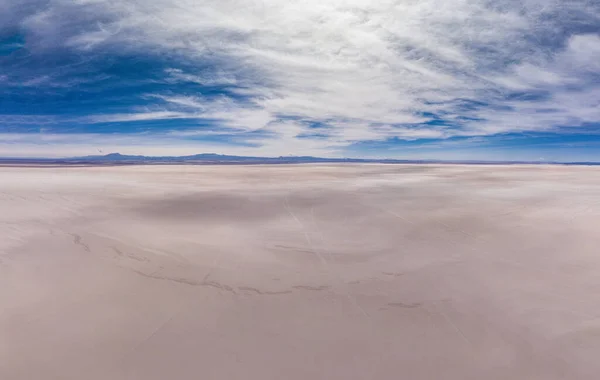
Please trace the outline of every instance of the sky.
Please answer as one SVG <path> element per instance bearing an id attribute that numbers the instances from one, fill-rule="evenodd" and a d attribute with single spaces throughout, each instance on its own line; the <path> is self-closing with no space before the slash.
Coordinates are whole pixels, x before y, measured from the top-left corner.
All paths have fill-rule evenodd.
<path id="1" fill-rule="evenodd" d="M 0 157 L 57 157 L 108 154 L 180 155 L 211 153 L 262 156 L 297 156 L 485 160 L 600 161 L 600 0 L 585 0 L 91 0 L 0 0 Z"/>

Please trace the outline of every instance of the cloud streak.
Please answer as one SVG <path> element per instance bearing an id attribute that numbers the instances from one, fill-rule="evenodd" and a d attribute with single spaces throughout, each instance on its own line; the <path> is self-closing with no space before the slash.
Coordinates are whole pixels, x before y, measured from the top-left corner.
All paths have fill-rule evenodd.
<path id="1" fill-rule="evenodd" d="M 600 122 L 600 5 L 596 0 L 564 1 L 410 0 L 397 1 L 337 0 L 230 0 L 208 1 L 182 0 L 128 0 L 117 2 L 106 0 L 51 0 L 42 7 L 34 7 L 35 0 L 19 6 L 0 0 L 1 20 L 25 33 L 28 53 L 40 60 L 52 51 L 68 51 L 87 58 L 119 55 L 163 57 L 167 62 L 150 81 L 161 86 L 128 94 L 137 102 L 119 112 L 98 112 L 86 116 L 91 123 L 114 123 L 174 119 L 209 120 L 236 134 L 263 131 L 262 138 L 251 140 L 261 152 L 297 154 L 343 152 L 344 148 L 367 141 L 441 139 L 543 131 L 569 134 L 569 128 Z M 57 87 L 54 73 L 39 73 L 20 82 L 25 86 Z"/>

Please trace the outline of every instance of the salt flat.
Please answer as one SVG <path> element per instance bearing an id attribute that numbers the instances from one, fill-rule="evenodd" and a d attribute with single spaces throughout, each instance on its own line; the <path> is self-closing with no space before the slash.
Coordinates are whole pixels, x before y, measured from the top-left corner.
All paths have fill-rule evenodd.
<path id="1" fill-rule="evenodd" d="M 600 364 L 600 168 L 546 166 L 359 165 L 163 166 L 30 168 L 0 167 L 0 379 L 226 379 L 598 379 Z"/>

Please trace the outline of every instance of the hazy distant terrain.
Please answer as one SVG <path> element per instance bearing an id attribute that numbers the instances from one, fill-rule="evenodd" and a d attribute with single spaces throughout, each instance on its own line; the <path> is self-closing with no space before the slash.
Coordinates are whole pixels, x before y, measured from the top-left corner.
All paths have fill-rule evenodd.
<path id="1" fill-rule="evenodd" d="M 460 161 L 424 159 L 420 160 L 372 158 L 332 158 L 308 156 L 290 156 L 268 157 L 244 156 L 227 155 L 211 153 L 205 153 L 183 156 L 160 156 L 126 155 L 118 153 L 77 157 L 53 158 L 0 158 L 0 165 L 30 164 L 57 165 L 135 165 L 150 164 L 154 165 L 167 164 L 291 164 L 324 163 L 376 163 L 399 164 L 486 164 L 491 165 L 514 164 L 558 164 L 581 165 L 600 165 L 600 162 L 589 162 L 577 161 L 567 162 L 538 160 L 534 161 L 484 161 L 470 160 Z"/>
<path id="2" fill-rule="evenodd" d="M 437 165 L 315 164 L 310 165 L 61 167 L 48 168 L 0 167 L 0 379 L 25 379 L 261 379 L 596 379 L 600 370 L 600 256 L 600 169 L 594 167 Z"/>

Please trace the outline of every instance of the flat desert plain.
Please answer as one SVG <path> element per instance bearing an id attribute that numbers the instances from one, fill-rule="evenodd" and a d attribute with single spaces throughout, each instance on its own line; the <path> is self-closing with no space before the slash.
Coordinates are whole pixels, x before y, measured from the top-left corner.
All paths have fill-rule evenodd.
<path id="1" fill-rule="evenodd" d="M 365 165 L 278 165 L 260 166 L 0 167 L 0 378 L 4 380 L 258 379 L 461 379 L 599 379 L 600 369 L 600 168 L 551 166 Z"/>

